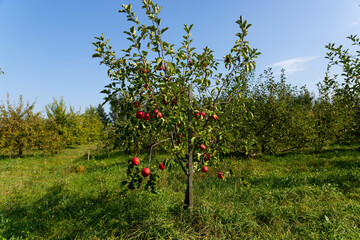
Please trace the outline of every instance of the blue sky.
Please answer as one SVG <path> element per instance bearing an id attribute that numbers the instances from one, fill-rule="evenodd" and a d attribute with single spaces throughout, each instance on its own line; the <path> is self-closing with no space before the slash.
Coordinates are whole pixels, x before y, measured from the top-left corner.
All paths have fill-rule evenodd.
<path id="1" fill-rule="evenodd" d="M 94 47 L 91 43 L 95 37 L 103 33 L 117 51 L 129 45 L 122 32 L 131 26 L 126 22 L 125 15 L 117 13 L 122 4 L 133 3 L 137 15 L 144 16 L 140 8 L 141 1 L 130 1 L 111 0 L 101 1 L 89 0 L 85 1 L 64 0 L 60 1 L 50 0 L 0 0 L 0 67 L 6 74 L 0 76 L 0 100 L 4 101 L 8 92 L 12 101 L 17 100 L 21 93 L 30 102 L 37 101 L 36 110 L 43 111 L 45 104 L 51 103 L 54 97 L 64 97 L 65 102 L 77 109 L 101 103 L 104 95 L 99 93 L 109 81 L 105 66 L 99 66 L 99 59 L 93 59 Z M 182 40 L 183 24 L 194 24 L 193 32 L 194 44 L 199 50 L 206 46 L 213 50 L 217 59 L 223 57 L 232 46 L 238 31 L 235 21 L 242 15 L 252 24 L 248 38 L 251 46 L 257 48 L 262 54 L 257 61 L 257 75 L 270 66 L 275 72 L 279 72 L 281 68 L 285 68 L 288 83 L 299 86 L 306 85 L 310 91 L 317 92 L 316 83 L 323 79 L 327 64 L 325 44 L 332 42 L 349 46 L 350 41 L 345 38 L 351 34 L 360 34 L 360 0 L 299 0 L 295 1 L 283 0 L 226 0 L 222 1 L 208 0 L 189 1 L 159 0 L 157 3 L 163 7 L 161 14 L 163 26 L 170 27 L 164 39 L 177 45 Z"/>

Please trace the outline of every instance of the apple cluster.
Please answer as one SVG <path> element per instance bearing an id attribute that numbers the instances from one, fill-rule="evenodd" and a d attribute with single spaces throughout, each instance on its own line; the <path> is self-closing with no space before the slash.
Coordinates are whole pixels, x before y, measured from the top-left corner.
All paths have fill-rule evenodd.
<path id="1" fill-rule="evenodd" d="M 195 112 L 194 114 L 196 119 L 198 119 L 198 120 L 206 117 L 206 113 L 205 112 L 195 111 Z M 218 116 L 216 114 L 212 114 L 210 117 L 210 119 L 215 120 L 217 120 Z"/>
<path id="2" fill-rule="evenodd" d="M 151 172 L 149 168 L 146 167 L 142 169 L 141 174 L 145 178 L 149 176 Z M 140 159 L 137 157 L 133 157 L 131 162 L 134 166 L 138 166 L 140 163 Z M 161 170 L 165 170 L 166 168 L 163 162 L 159 164 L 159 169 Z M 205 166 L 201 169 L 204 173 L 209 171 L 209 168 L 206 166 Z M 222 172 L 219 172 L 217 176 L 219 179 L 223 179 L 224 177 Z M 210 155 L 209 153 L 205 153 L 206 158 L 209 159 L 210 159 Z M 189 164 L 187 162 L 186 167 L 189 168 Z M 204 146 L 204 150 L 205 148 L 205 146 L 203 144 L 200 146 Z"/>
<path id="3" fill-rule="evenodd" d="M 138 111 L 136 114 L 136 118 L 139 119 L 144 119 L 146 121 L 150 119 L 150 115 L 149 113 L 145 113 L 142 111 Z M 162 113 L 157 110 L 154 110 L 154 114 L 152 116 L 154 119 L 157 115 L 158 118 L 161 118 L 163 116 Z"/>
<path id="4" fill-rule="evenodd" d="M 141 173 L 143 177 L 148 177 L 150 174 L 150 169 L 145 167 L 145 168 L 142 169 Z M 132 164 L 136 166 L 138 166 L 140 163 L 140 161 L 138 157 L 134 157 L 132 160 Z M 166 168 L 163 163 L 160 163 L 159 165 L 159 169 L 164 170 Z"/>

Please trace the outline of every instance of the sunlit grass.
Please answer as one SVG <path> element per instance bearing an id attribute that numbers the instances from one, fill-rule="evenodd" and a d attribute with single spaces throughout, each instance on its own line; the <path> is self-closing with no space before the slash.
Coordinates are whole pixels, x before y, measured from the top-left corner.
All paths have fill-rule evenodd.
<path id="1" fill-rule="evenodd" d="M 7 238 L 49 239 L 53 238 L 70 239 L 94 239 L 98 238 L 123 239 L 313 239 L 360 239 L 360 152 L 358 146 L 346 146 L 324 151 L 319 153 L 311 152 L 286 154 L 277 156 L 263 156 L 252 159 L 228 157 L 225 164 L 233 167 L 235 174 L 224 181 L 219 180 L 216 176 L 218 171 L 227 172 L 225 165 L 213 168 L 207 173 L 197 173 L 194 182 L 195 207 L 192 216 L 182 209 L 185 186 L 183 173 L 179 170 L 160 172 L 159 194 L 153 194 L 139 190 L 128 191 L 120 184 L 125 178 L 128 156 L 124 155 L 115 155 L 105 158 L 86 159 L 86 147 L 69 149 L 58 155 L 35 155 L 20 159 L 1 158 L 0 163 L 0 236 Z M 158 156 L 161 161 L 167 156 Z"/>

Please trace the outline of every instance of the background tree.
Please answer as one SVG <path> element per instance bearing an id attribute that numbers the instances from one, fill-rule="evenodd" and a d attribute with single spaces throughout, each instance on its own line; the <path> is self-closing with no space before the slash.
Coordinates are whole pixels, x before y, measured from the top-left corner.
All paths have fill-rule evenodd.
<path id="1" fill-rule="evenodd" d="M 68 109 L 62 97 L 60 100 L 54 99 L 53 103 L 46 105 L 46 111 L 48 118 L 56 123 L 59 133 L 62 139 L 65 146 L 79 145 L 83 144 L 87 144 L 91 141 L 98 139 L 102 128 L 101 120 L 96 112 L 95 108 L 91 107 L 87 109 L 84 114 L 80 114 L 80 110 L 76 112 L 72 106 Z"/>
<path id="2" fill-rule="evenodd" d="M 96 112 L 100 118 L 100 119 L 104 126 L 107 126 L 110 121 L 108 114 L 106 113 L 104 108 L 102 104 L 99 104 L 96 109 Z"/>
<path id="3" fill-rule="evenodd" d="M 87 140 L 89 146 L 88 149 L 88 161 L 90 157 L 90 144 L 95 141 L 97 141 L 100 139 L 103 129 L 103 124 L 100 117 L 99 116 L 96 109 L 94 107 L 90 106 L 90 107 L 86 109 L 83 115 L 83 128 L 84 136 L 86 136 L 86 142 Z"/>
<path id="4" fill-rule="evenodd" d="M 60 139 L 59 138 L 56 127 L 52 122 L 47 121 L 42 118 L 40 112 L 34 113 L 33 111 L 35 103 L 30 104 L 28 103 L 24 104 L 22 96 L 20 96 L 18 105 L 9 103 L 9 95 L 6 104 L 0 104 L 0 147 L 2 152 L 9 153 L 16 153 L 16 157 L 22 157 L 25 150 L 37 150 L 41 149 L 50 152 L 55 152 L 61 149 Z"/>
<path id="5" fill-rule="evenodd" d="M 323 82 L 319 84 L 319 89 L 321 93 L 329 93 L 337 95 L 337 100 L 342 100 L 343 106 L 349 109 L 354 115 L 355 127 L 351 130 L 357 141 L 360 139 L 360 51 L 358 50 L 354 53 L 350 53 L 350 49 L 344 49 L 342 45 L 336 47 L 334 43 L 329 43 L 326 47 L 329 51 L 326 56 L 329 60 L 328 68 Z M 352 46 L 360 47 L 360 40 L 355 34 L 348 37 L 352 42 Z M 331 74 L 331 70 L 334 66 L 338 66 L 342 67 L 341 79 L 338 81 L 339 74 Z"/>

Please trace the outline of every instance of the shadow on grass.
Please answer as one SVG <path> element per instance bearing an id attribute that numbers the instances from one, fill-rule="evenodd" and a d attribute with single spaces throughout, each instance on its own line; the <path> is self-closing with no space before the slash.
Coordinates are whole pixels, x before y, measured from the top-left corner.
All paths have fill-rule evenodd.
<path id="1" fill-rule="evenodd" d="M 37 201 L 29 205 L 15 206 L 5 206 L 6 209 L 0 209 L 0 235 L 6 239 L 15 238 L 26 238 L 28 237 L 36 239 L 43 238 L 47 239 L 51 238 L 72 239 L 92 239 L 99 237 L 102 239 L 109 237 L 117 237 L 128 236 L 143 229 L 150 228 L 155 224 L 162 224 L 164 232 L 157 232 L 153 237 L 151 232 L 145 233 L 149 236 L 144 235 L 145 238 L 156 238 L 162 235 L 165 237 L 169 235 L 173 226 L 170 224 L 166 224 L 166 218 L 157 217 L 157 214 L 162 214 L 163 210 L 154 205 L 154 200 L 149 192 L 134 192 L 130 193 L 123 189 L 119 193 L 105 191 L 100 193 L 96 196 L 79 196 L 70 192 L 64 184 L 57 184 L 46 190 L 46 194 Z M 181 208 L 174 208 L 170 213 L 175 214 Z"/>
<path id="2" fill-rule="evenodd" d="M 359 160 L 352 159 L 348 160 L 335 160 L 330 162 L 330 165 L 340 168 L 345 169 L 360 169 L 360 157 Z"/>
<path id="3" fill-rule="evenodd" d="M 51 156 L 52 154 L 42 152 L 39 152 L 35 153 L 28 153 L 22 154 L 24 155 L 20 158 L 15 154 L 0 154 L 0 161 L 3 160 L 16 159 L 20 159 L 36 157 L 42 157 L 46 155 L 47 155 Z"/>
<path id="4" fill-rule="evenodd" d="M 360 155 L 360 146 L 357 144 L 353 144 L 351 145 L 346 145 L 346 148 L 339 146 L 335 146 L 332 148 L 328 149 L 316 150 L 312 149 L 304 150 L 298 150 L 287 152 L 275 154 L 270 155 L 272 156 L 277 157 L 289 157 L 299 155 L 316 155 L 322 157 L 332 157 L 344 154 L 349 155 L 357 154 Z"/>
<path id="5" fill-rule="evenodd" d="M 251 186 L 256 186 L 262 188 L 266 188 L 275 190 L 278 189 L 291 188 L 305 186 L 316 186 L 320 187 L 325 186 L 331 186 L 335 187 L 339 191 L 345 193 L 352 190 L 360 187 L 360 174 L 357 172 L 335 172 L 326 175 L 310 176 L 289 175 L 287 176 L 272 176 L 249 178 L 248 180 L 251 184 Z"/>

